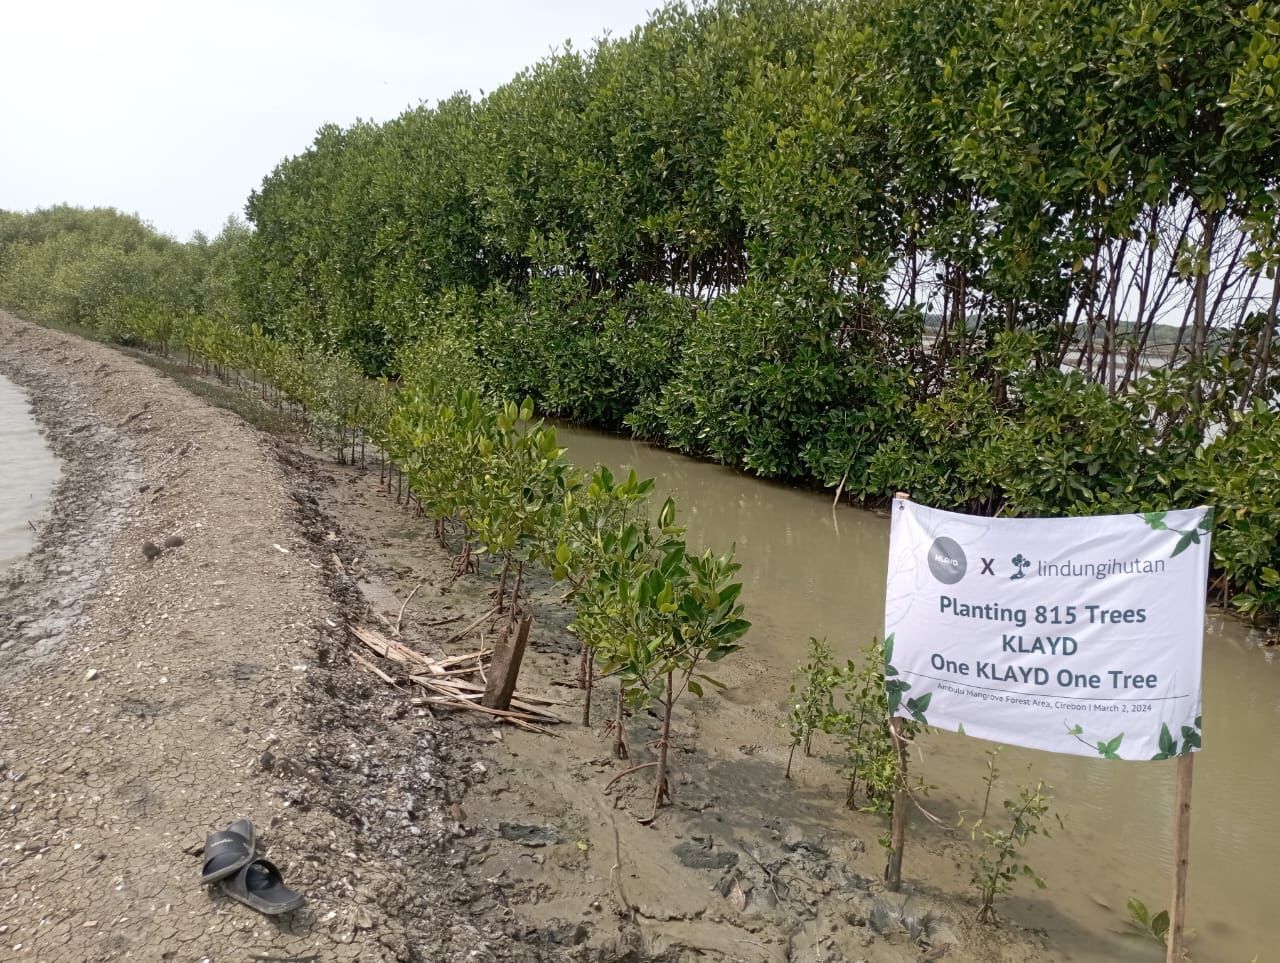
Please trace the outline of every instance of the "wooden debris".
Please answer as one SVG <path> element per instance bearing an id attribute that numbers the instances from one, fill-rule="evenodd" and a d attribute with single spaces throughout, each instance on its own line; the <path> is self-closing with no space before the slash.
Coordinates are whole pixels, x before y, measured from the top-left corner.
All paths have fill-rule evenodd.
<path id="1" fill-rule="evenodd" d="M 485 648 L 473 652 L 445 658 L 435 662 L 435 671 L 443 672 L 453 666 L 458 665 L 474 660 L 478 660 L 484 656 L 492 654 L 492 649 Z"/>
<path id="2" fill-rule="evenodd" d="M 429 657 L 366 626 L 349 626 L 352 634 L 374 652 L 379 655 L 399 663 L 428 667 L 435 663 Z"/>
<path id="3" fill-rule="evenodd" d="M 518 694 L 513 697 L 513 703 L 520 701 L 545 705 L 569 705 L 570 703 L 560 700 L 528 694 Z M 451 679 L 450 684 L 458 688 L 471 692 L 483 692 L 485 686 L 462 679 Z M 475 670 L 452 670 L 444 675 L 451 676 L 458 672 L 466 672 Z"/>
<path id="4" fill-rule="evenodd" d="M 514 686 L 519 662 L 508 657 L 508 662 L 514 669 L 509 675 L 495 663 L 486 678 L 484 658 L 494 655 L 494 650 L 485 648 L 442 658 L 433 658 L 366 625 L 348 625 L 353 637 L 377 655 L 403 666 L 408 673 L 408 680 L 433 693 L 426 699 L 413 699 L 413 704 L 427 704 L 442 708 L 471 710 L 495 717 L 530 731 L 553 735 L 539 724 L 559 723 L 564 721 L 541 706 L 566 704 L 558 700 L 516 692 Z M 506 707 L 489 706 L 482 703 L 489 679 L 510 683 Z M 352 648 L 351 653 L 356 662 L 389 684 L 397 684 L 397 680 Z M 531 620 L 522 621 L 511 646 L 527 641 L 528 625 Z M 484 683 L 463 677 L 472 674 L 478 676 Z"/>
<path id="5" fill-rule="evenodd" d="M 515 633 L 506 630 L 495 647 L 493 660 L 489 677 L 486 681 L 483 703 L 488 708 L 505 710 L 510 707 L 526 647 L 532 619 L 526 616 L 521 620 Z"/>
<path id="6" fill-rule="evenodd" d="M 389 684 L 395 685 L 397 681 L 381 669 L 376 666 L 358 652 L 353 650 L 351 654 L 357 663 Z"/>

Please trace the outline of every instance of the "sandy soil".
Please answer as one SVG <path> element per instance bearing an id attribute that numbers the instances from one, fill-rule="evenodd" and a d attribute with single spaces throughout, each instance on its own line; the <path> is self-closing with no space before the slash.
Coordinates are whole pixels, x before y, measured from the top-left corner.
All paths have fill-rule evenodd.
<path id="1" fill-rule="evenodd" d="M 884 892 L 878 819 L 845 820 L 826 780 L 779 781 L 785 739 L 774 718 L 754 718 L 735 707 L 733 690 L 677 710 L 673 804 L 651 828 L 637 822 L 651 800 L 646 772 L 604 791 L 620 768 L 603 733 L 613 708 L 610 687 L 598 688 L 591 727 L 582 727 L 576 653 L 554 585 L 532 580 L 534 630 L 520 688 L 561 702 L 555 736 L 523 732 L 470 713 L 430 712 L 411 684 L 388 685 L 354 662 L 347 623 L 395 623 L 404 599 L 404 641 L 435 656 L 474 649 L 483 636 L 451 638 L 491 605 L 492 574 L 453 579 L 450 554 L 381 483 L 376 465 L 364 471 L 253 429 L 113 350 L 0 318 L 0 371 L 28 387 L 68 469 L 52 517 L 0 610 L 0 919 L 0 946 L 41 959 L 253 959 L 255 954 L 319 959 L 893 962 L 947 959 L 1021 963 L 1055 958 L 1035 933 L 975 927 L 972 906 L 956 898 L 961 857 L 944 842 L 929 844 L 938 883 L 913 880 L 902 896 Z M 296 917 L 277 924 L 196 883 L 204 834 L 240 814 L 254 819 L 289 880 L 310 897 Z M 645 713 L 628 724 L 636 763 L 647 760 L 657 721 Z M 149 565 L 140 543 L 177 531 L 187 543 Z M 752 662 L 741 659 L 721 676 L 735 688 L 764 684 Z M 402 671 L 363 652 L 398 680 Z"/>
<path id="2" fill-rule="evenodd" d="M 30 391 L 41 423 L 65 466 L 35 552 L 6 574 L 0 609 L 0 958 L 67 961 L 310 958 L 329 960 L 535 959 L 535 951 L 506 938 L 497 922 L 466 908 L 472 889 L 446 862 L 454 828 L 448 818 L 449 788 L 464 785 L 438 727 L 352 667 L 343 653 L 345 620 L 360 599 L 321 571 L 325 533 L 303 476 L 288 472 L 265 437 L 236 418 L 198 401 L 164 376 L 108 348 L 0 316 L 0 371 Z M 268 854 L 309 901 L 299 912 L 271 920 L 198 883 L 204 835 L 240 815 L 253 819 Z M 148 563 L 140 545 L 174 533 L 186 543 Z"/>

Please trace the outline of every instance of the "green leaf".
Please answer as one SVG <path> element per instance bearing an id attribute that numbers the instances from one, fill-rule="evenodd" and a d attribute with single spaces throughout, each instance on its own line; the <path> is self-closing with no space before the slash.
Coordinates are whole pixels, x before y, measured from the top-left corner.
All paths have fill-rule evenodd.
<path id="1" fill-rule="evenodd" d="M 1177 751 L 1177 743 L 1169 729 L 1166 723 L 1162 723 L 1158 740 L 1160 751 L 1170 757 L 1176 755 Z"/>
<path id="2" fill-rule="evenodd" d="M 697 697 L 703 697 L 703 690 L 700 684 L 694 680 L 690 679 L 687 684 L 688 690 Z"/>
<path id="3" fill-rule="evenodd" d="M 1169 931 L 1169 914 L 1167 910 L 1162 910 L 1150 920 L 1150 928 L 1153 934 L 1162 940 Z"/>
<path id="4" fill-rule="evenodd" d="M 1194 542 L 1198 542 L 1198 537 L 1194 530 L 1183 532 L 1178 541 L 1170 557 L 1176 557 L 1188 548 Z"/>

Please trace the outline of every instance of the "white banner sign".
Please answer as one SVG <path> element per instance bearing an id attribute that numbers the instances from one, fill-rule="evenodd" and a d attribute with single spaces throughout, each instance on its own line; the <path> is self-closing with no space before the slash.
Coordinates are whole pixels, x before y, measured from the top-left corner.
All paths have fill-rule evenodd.
<path id="1" fill-rule="evenodd" d="M 1200 749 L 1203 628 L 1212 508 L 1117 516 L 1010 519 L 971 516 L 934 510 L 900 498 L 893 503 L 886 604 L 886 686 L 892 714 L 937 727 L 1000 742 L 1065 753 L 1135 760 L 1161 759 Z"/>

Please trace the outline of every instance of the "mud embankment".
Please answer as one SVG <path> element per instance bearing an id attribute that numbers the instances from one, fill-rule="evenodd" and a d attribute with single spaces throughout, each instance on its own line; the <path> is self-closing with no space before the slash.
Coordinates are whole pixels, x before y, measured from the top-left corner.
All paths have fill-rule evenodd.
<path id="1" fill-rule="evenodd" d="M 439 727 L 423 714 L 386 722 L 404 710 L 403 700 L 372 686 L 344 657 L 342 625 L 360 598 L 332 584 L 320 565 L 325 528 L 301 476 L 286 471 L 266 438 L 233 417 L 204 404 L 156 372 L 110 349 L 0 316 L 0 371 L 26 389 L 65 469 L 33 553 L 6 573 L 0 620 L 0 957 L 37 960 L 246 960 L 259 956 L 322 959 L 525 959 L 534 951 L 509 941 L 482 916 L 462 912 L 470 887 L 445 865 L 453 831 L 447 817 L 448 792 L 458 782 Z M 197 882 L 205 834 L 242 815 L 253 819 L 268 855 L 309 903 L 291 916 L 267 919 Z M 148 562 L 141 545 L 180 534 L 185 544 Z"/>

